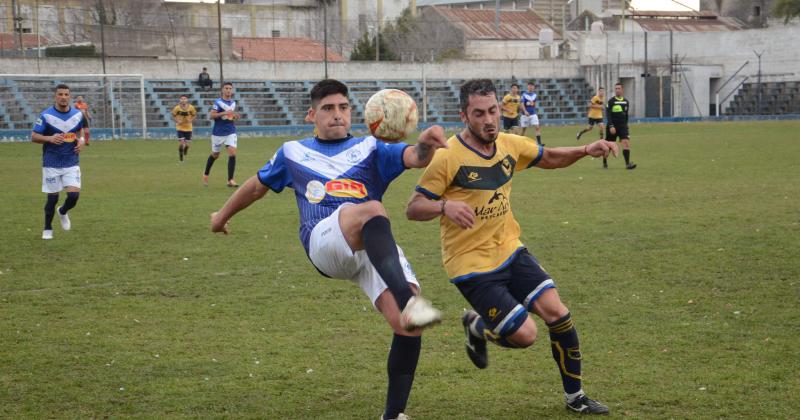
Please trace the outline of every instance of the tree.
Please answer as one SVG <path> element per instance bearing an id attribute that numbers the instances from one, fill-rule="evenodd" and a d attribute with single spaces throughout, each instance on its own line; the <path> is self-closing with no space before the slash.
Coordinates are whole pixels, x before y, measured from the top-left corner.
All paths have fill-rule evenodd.
<path id="1" fill-rule="evenodd" d="M 773 8 L 773 12 L 776 17 L 784 17 L 784 24 L 788 23 L 792 19 L 800 16 L 800 0 L 776 0 L 775 4 Z"/>
<path id="2" fill-rule="evenodd" d="M 351 55 L 350 59 L 354 61 L 366 61 L 375 60 L 376 52 L 376 46 L 375 37 L 369 37 L 369 35 L 366 31 L 358 42 Z M 379 58 L 380 61 L 394 61 L 398 60 L 398 56 L 390 49 L 385 40 L 386 39 L 383 31 L 381 31 L 379 38 L 379 43 L 380 47 Z"/>

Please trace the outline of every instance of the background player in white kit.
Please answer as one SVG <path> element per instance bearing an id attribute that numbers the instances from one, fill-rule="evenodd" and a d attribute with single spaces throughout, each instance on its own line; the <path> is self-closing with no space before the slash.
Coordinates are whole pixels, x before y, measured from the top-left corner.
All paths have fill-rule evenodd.
<path id="1" fill-rule="evenodd" d="M 395 243 L 386 211 L 381 202 L 382 196 L 389 184 L 407 168 L 422 168 L 429 163 L 437 148 L 446 147 L 444 131 L 440 126 L 434 126 L 422 132 L 416 145 L 382 143 L 371 136 L 350 137 L 351 110 L 347 87 L 339 81 L 328 79 L 316 84 L 311 91 L 312 106 L 308 113 L 318 132 L 317 136 L 284 143 L 267 164 L 236 191 L 219 211 L 211 215 L 212 232 L 228 233 L 228 219 L 265 195 L 269 190 L 280 192 L 287 186 L 294 190 L 300 217 L 300 237 L 309 258 L 318 271 L 329 277 L 347 279 L 358 283 L 395 332 L 388 357 L 388 389 L 383 419 L 397 419 L 405 409 L 412 385 L 421 347 L 421 329 L 440 321 L 440 313 L 426 300 L 418 296 L 419 284 L 401 249 Z"/>
<path id="2" fill-rule="evenodd" d="M 63 205 L 57 209 L 63 230 L 67 231 L 71 229 L 71 222 L 67 212 L 77 204 L 81 186 L 81 176 L 79 164 L 79 155 L 85 143 L 84 134 L 85 117 L 81 110 L 71 106 L 70 89 L 66 84 L 58 84 L 55 91 L 55 105 L 43 111 L 33 127 L 32 138 L 33 143 L 43 144 L 43 168 L 42 191 L 48 195 L 44 209 L 45 217 L 42 239 L 53 239 L 52 221 L 61 190 L 66 189 L 67 197 Z"/>
<path id="3" fill-rule="evenodd" d="M 535 91 L 535 85 L 532 81 L 527 83 L 527 91 L 522 93 L 521 97 L 522 103 L 522 112 L 520 124 L 522 131 L 521 135 L 524 137 L 528 127 L 534 126 L 537 144 L 542 145 L 541 138 L 541 131 L 540 124 L 537 113 L 538 101 L 538 95 Z"/>
<path id="4" fill-rule="evenodd" d="M 210 112 L 210 116 L 214 123 L 212 131 L 211 153 L 207 160 L 203 178 L 204 185 L 208 186 L 208 179 L 212 165 L 219 156 L 222 146 L 224 146 L 228 154 L 228 175 L 227 186 L 236 188 L 238 185 L 234 179 L 234 175 L 236 163 L 236 155 L 238 138 L 234 121 L 239 118 L 239 114 L 235 112 L 236 108 L 236 101 L 232 100 L 233 92 L 233 84 L 229 82 L 225 82 L 222 88 L 222 97 L 215 100 L 214 104 Z"/>

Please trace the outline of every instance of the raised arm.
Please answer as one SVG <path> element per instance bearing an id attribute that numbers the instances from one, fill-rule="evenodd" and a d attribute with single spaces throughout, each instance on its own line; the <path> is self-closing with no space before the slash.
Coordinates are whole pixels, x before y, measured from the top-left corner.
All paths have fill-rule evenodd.
<path id="1" fill-rule="evenodd" d="M 403 162 L 406 168 L 422 168 L 427 166 L 430 162 L 436 149 L 441 148 L 447 148 L 447 140 L 445 136 L 444 130 L 441 126 L 435 125 L 423 131 L 419 136 L 417 144 L 411 147 L 406 148 L 403 154 Z"/>
<path id="2" fill-rule="evenodd" d="M 211 230 L 216 233 L 221 232 L 225 234 L 229 234 L 229 228 L 228 221 L 236 214 L 264 196 L 269 190 L 266 186 L 261 183 L 257 176 L 252 176 L 240 186 L 228 200 L 220 210 L 211 214 Z"/>
<path id="3" fill-rule="evenodd" d="M 611 153 L 616 157 L 618 154 L 618 147 L 616 143 L 603 140 L 599 140 L 581 147 L 567 147 L 545 148 L 541 159 L 535 166 L 544 169 L 552 169 L 563 168 L 571 165 L 580 159 L 587 155 L 595 157 L 606 157 Z"/>

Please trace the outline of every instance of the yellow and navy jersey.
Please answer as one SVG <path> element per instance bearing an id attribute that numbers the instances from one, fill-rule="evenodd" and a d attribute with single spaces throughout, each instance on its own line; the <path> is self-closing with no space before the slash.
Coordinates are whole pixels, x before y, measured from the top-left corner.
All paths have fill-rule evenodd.
<path id="1" fill-rule="evenodd" d="M 588 113 L 588 118 L 595 119 L 603 119 L 603 113 L 602 108 L 596 108 L 590 107 Z M 591 105 L 598 105 L 602 106 L 604 102 L 599 96 L 596 95 L 591 98 Z"/>
<path id="2" fill-rule="evenodd" d="M 500 132 L 495 143 L 495 153 L 488 157 L 470 147 L 457 135 L 448 140 L 449 149 L 438 149 L 418 182 L 416 190 L 431 199 L 437 200 L 442 199 L 465 202 L 474 210 L 475 223 L 471 229 L 463 229 L 446 217 L 440 217 L 440 232 L 444 265 L 450 279 L 454 283 L 494 270 L 502 266 L 521 246 L 519 225 L 513 216 L 510 199 L 513 174 L 517 171 L 528 168 L 538 163 L 543 156 L 543 149 L 529 138 Z"/>
<path id="3" fill-rule="evenodd" d="M 193 131 L 192 120 L 196 115 L 196 110 L 190 103 L 185 109 L 178 105 L 173 108 L 172 113 L 176 120 L 176 131 Z"/>
<path id="4" fill-rule="evenodd" d="M 509 93 L 503 97 L 502 102 L 502 116 L 508 118 L 516 118 L 519 113 L 519 108 L 521 101 L 521 96 Z"/>

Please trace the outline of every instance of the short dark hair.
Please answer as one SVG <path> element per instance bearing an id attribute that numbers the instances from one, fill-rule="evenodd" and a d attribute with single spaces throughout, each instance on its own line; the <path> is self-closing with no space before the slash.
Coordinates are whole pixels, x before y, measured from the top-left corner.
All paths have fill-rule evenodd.
<path id="1" fill-rule="evenodd" d="M 601 86 L 597 88 L 599 89 L 597 90 L 605 90 L 605 88 Z"/>
<path id="2" fill-rule="evenodd" d="M 205 67 L 204 67 L 201 69 L 205 71 L 208 69 Z"/>
<path id="3" fill-rule="evenodd" d="M 461 111 L 466 113 L 467 108 L 469 101 L 469 97 L 472 95 L 488 96 L 492 95 L 496 95 L 496 89 L 493 83 L 490 79 L 472 79 L 467 81 L 461 86 L 459 99 Z"/>
<path id="4" fill-rule="evenodd" d="M 528 81 L 527 84 L 530 85 L 534 85 L 535 87 L 536 83 L 533 81 Z"/>
<path id="5" fill-rule="evenodd" d="M 233 83 L 231 82 L 227 82 L 223 83 L 223 86 L 230 85 L 232 87 L 233 87 Z"/>
<path id="6" fill-rule="evenodd" d="M 61 83 L 55 87 L 55 91 L 62 89 L 70 90 L 69 86 L 67 84 Z"/>
<path id="7" fill-rule="evenodd" d="M 616 84 L 615 82 L 615 86 L 617 86 L 624 87 L 622 83 L 621 82 L 617 82 Z"/>
<path id="8" fill-rule="evenodd" d="M 515 83 L 514 82 L 511 86 L 512 88 L 515 87 L 519 88 L 520 87 L 519 84 Z"/>
<path id="9" fill-rule="evenodd" d="M 178 98 L 182 98 L 186 97 L 188 100 L 188 95 L 184 94 L 183 94 Z"/>
<path id="10" fill-rule="evenodd" d="M 310 91 L 310 97 L 313 108 L 324 98 L 330 95 L 337 94 L 341 94 L 347 98 L 349 91 L 347 86 L 343 83 L 334 79 L 324 79 L 315 84 Z"/>

